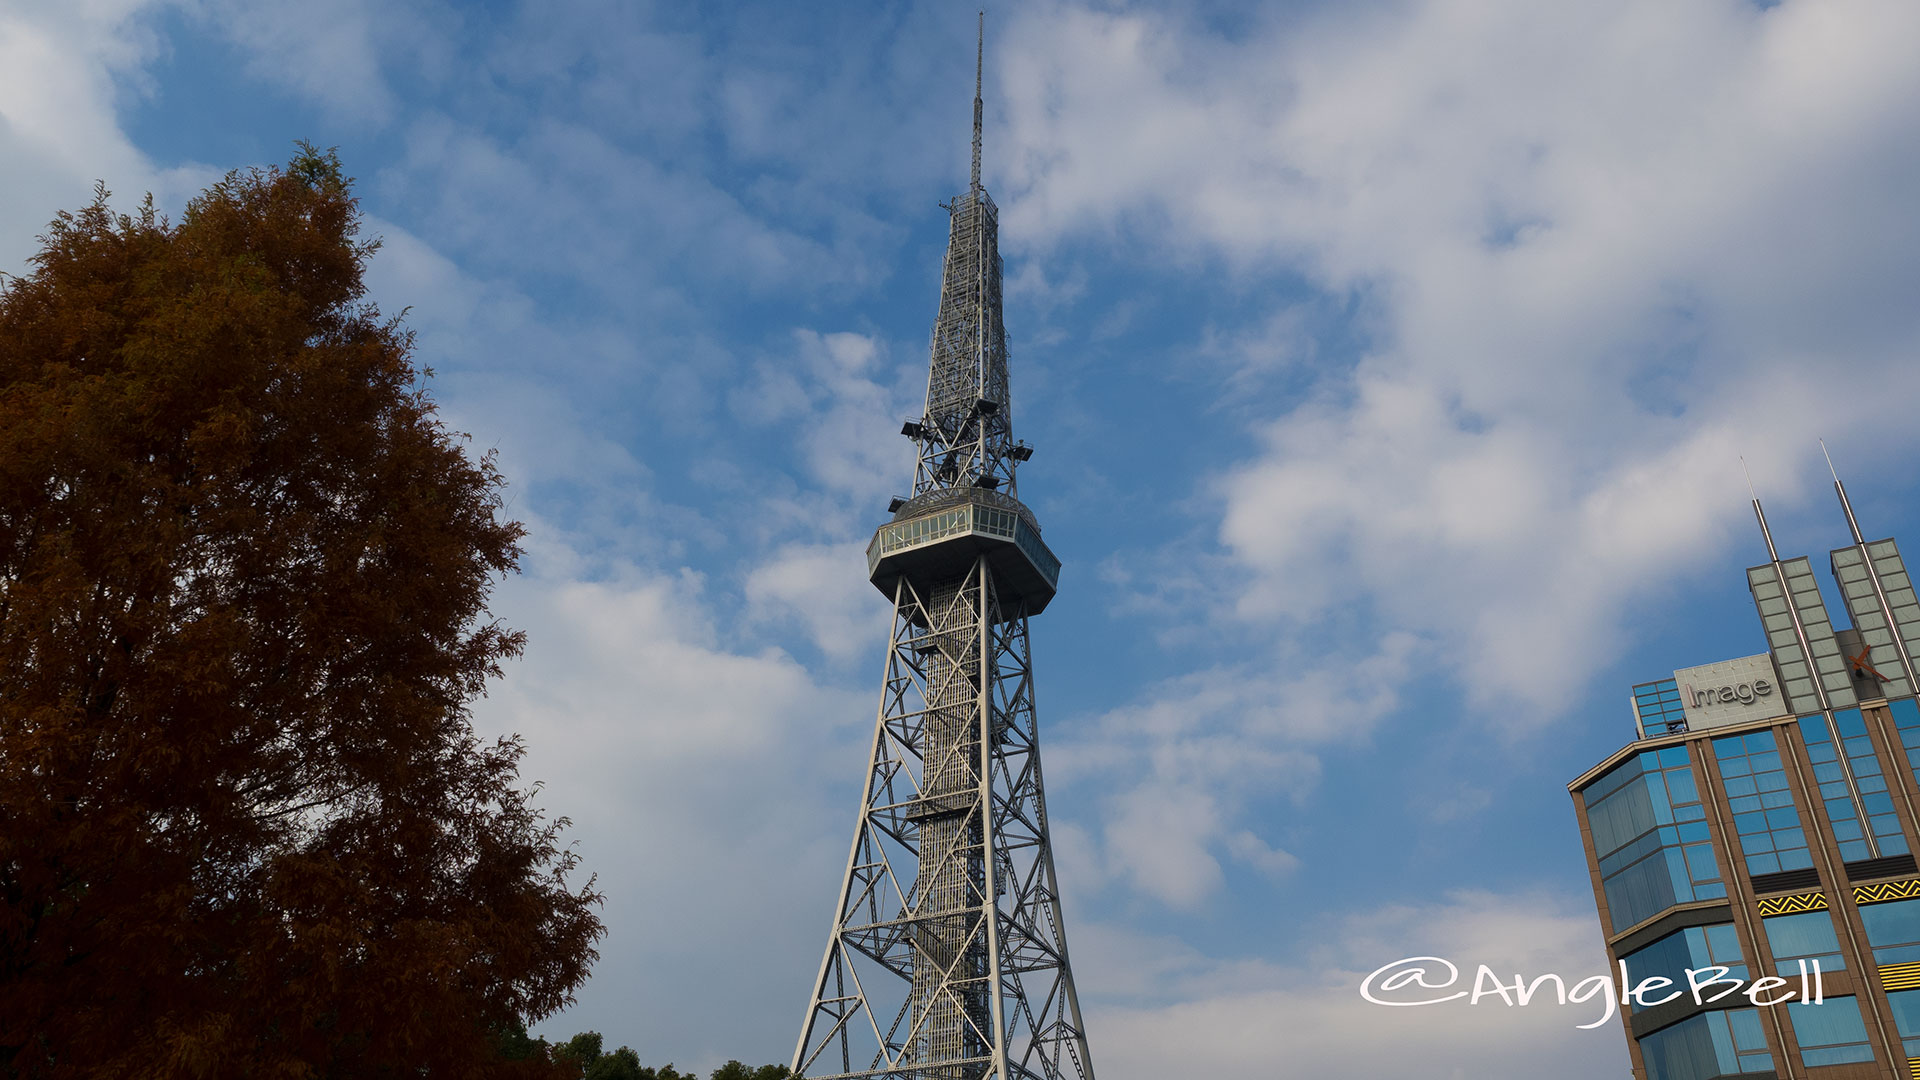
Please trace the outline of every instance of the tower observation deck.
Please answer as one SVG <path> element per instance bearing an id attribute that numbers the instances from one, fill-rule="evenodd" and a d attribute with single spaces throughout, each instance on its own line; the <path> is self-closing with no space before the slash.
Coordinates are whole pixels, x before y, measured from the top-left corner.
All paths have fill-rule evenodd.
<path id="1" fill-rule="evenodd" d="M 1042 785 L 1027 624 L 1055 595 L 1061 566 L 1018 493 L 1016 470 L 1033 452 L 1013 438 L 995 204 L 980 183 L 982 43 L 976 56 L 972 172 L 969 189 L 949 203 L 950 231 L 923 414 L 902 426 L 917 450 L 912 495 L 896 500 L 867 548 L 869 579 L 895 606 L 888 661 L 852 846 L 826 949 L 792 1064 L 794 1076 L 818 1080 L 885 1077 L 918 1080 L 1092 1080 L 1093 1072 L 1068 957 Z"/>

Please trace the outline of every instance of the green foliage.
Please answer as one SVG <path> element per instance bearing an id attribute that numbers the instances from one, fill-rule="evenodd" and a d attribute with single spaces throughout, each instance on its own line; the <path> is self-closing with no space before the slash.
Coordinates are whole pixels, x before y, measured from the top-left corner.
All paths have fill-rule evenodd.
<path id="1" fill-rule="evenodd" d="M 679 1071 L 672 1063 L 656 1068 L 641 1065 L 637 1053 L 625 1045 L 611 1052 L 603 1052 L 604 1040 L 598 1032 L 582 1032 L 554 1049 L 555 1058 L 571 1076 L 577 1076 L 583 1080 L 700 1080 L 696 1073 Z M 710 1080 L 784 1080 L 791 1074 L 787 1066 L 770 1064 L 754 1068 L 735 1060 L 731 1060 L 711 1073 Z"/>
<path id="2" fill-rule="evenodd" d="M 529 1036 L 522 1024 L 517 1020 L 495 1034 L 495 1045 L 501 1059 L 512 1062 L 524 1061 L 542 1056 L 549 1050 L 548 1045 L 544 1039 L 535 1039 Z"/>
<path id="3" fill-rule="evenodd" d="M 599 1032 L 581 1032 L 557 1048 L 557 1055 L 569 1061 L 578 1063 L 583 1070 L 593 1064 L 602 1056 L 603 1038 Z"/>
<path id="4" fill-rule="evenodd" d="M 303 182 L 314 191 L 329 194 L 344 193 L 353 182 L 344 176 L 334 147 L 322 151 L 307 141 L 301 140 L 296 144 L 300 152 L 290 161 L 286 171 L 288 175 Z"/>
<path id="5" fill-rule="evenodd" d="M 641 1080 L 655 1075 L 653 1070 L 642 1068 L 636 1053 L 625 1045 L 601 1057 L 585 1071 L 585 1080 Z"/>
<path id="6" fill-rule="evenodd" d="M 756 1069 L 745 1065 L 737 1060 L 731 1060 L 711 1074 L 710 1080 L 785 1080 L 790 1074 L 788 1067 L 783 1065 L 765 1065 Z"/>

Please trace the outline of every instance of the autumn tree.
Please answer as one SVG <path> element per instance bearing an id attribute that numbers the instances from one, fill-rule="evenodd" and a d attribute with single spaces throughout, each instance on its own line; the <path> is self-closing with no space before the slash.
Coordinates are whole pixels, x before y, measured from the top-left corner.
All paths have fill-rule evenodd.
<path id="1" fill-rule="evenodd" d="M 287 168 L 233 173 L 192 201 L 176 224 L 146 205 L 132 217 L 110 213 L 106 196 L 53 222 L 29 274 L 0 290 L 0 1076 L 147 1076 L 353 1077 L 521 1075 L 546 1065 L 546 1052 L 503 1065 L 496 1034 L 560 1009 L 586 976 L 600 931 L 592 883 L 568 883 L 575 860 L 517 783 L 518 740 L 479 741 L 466 710 L 523 642 L 486 613 L 491 585 L 516 565 L 521 527 L 502 516 L 501 475 L 438 421 L 410 358 L 411 334 L 366 300 L 361 276 L 374 250 L 337 159 L 305 147 Z"/>

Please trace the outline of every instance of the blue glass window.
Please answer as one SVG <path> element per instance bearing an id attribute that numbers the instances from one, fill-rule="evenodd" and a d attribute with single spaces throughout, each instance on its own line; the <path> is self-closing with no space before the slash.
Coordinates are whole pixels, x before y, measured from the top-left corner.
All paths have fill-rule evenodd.
<path id="1" fill-rule="evenodd" d="M 1859 911 L 1876 964 L 1883 966 L 1920 961 L 1920 899 L 1904 900 L 1861 905 Z"/>
<path id="2" fill-rule="evenodd" d="M 1887 997 L 1895 1017 L 1898 1032 L 1903 1040 L 1904 1052 L 1908 1058 L 1920 1058 L 1920 989 L 1889 992 Z"/>
<path id="3" fill-rule="evenodd" d="M 1901 699 L 1890 702 L 1888 706 L 1907 759 L 1908 767 L 1920 778 L 1920 704 L 1912 699 Z"/>
<path id="4" fill-rule="evenodd" d="M 1774 1068 L 1756 1009 L 1747 1008 L 1703 1013 L 1640 1038 L 1639 1046 L 1650 1080 L 1703 1080 L 1742 1073 L 1767 1072 Z"/>
<path id="5" fill-rule="evenodd" d="M 1844 969 L 1844 961 L 1829 912 L 1823 910 L 1769 917 L 1762 920 L 1774 960 L 1776 973 L 1797 975 L 1799 971 L 1797 960 L 1818 961 L 1825 973 Z"/>
<path id="6" fill-rule="evenodd" d="M 1908 853 L 1909 848 L 1895 814 L 1886 779 L 1866 731 L 1864 720 L 1858 709 L 1845 709 L 1834 712 L 1833 720 L 1860 793 L 1860 801 L 1882 856 Z M 1800 726 L 1814 769 L 1815 778 L 1844 861 L 1850 862 L 1873 857 L 1863 836 L 1852 793 L 1848 790 L 1833 741 L 1823 717 L 1815 715 L 1800 718 Z"/>
<path id="7" fill-rule="evenodd" d="M 1701 801 L 1684 745 L 1641 752 L 1582 790 L 1615 933 L 1681 902 L 1726 897 L 1726 888 L 1720 878 Z"/>
<path id="8" fill-rule="evenodd" d="M 1719 967 L 1729 968 L 1727 978 L 1750 979 L 1733 923 L 1721 923 L 1677 931 L 1621 958 L 1627 965 L 1630 981 L 1637 985 L 1641 980 L 1652 977 L 1664 977 L 1672 981 L 1673 988 L 1684 990 L 1688 985 L 1687 971 Z M 1650 1001 L 1665 994 L 1649 994 Z M 1715 993 L 1721 988 L 1712 988 L 1708 993 Z"/>
<path id="9" fill-rule="evenodd" d="M 1860 710 L 1851 708 L 1837 711 L 1834 717 L 1877 846 L 1881 856 L 1907 854 L 1910 849 L 1895 812 L 1892 794 Z"/>
<path id="10" fill-rule="evenodd" d="M 1787 1006 L 1804 1064 L 1810 1067 L 1853 1062 L 1872 1062 L 1874 1056 L 1856 998 L 1850 996 L 1827 997 L 1822 1004 L 1791 1003 Z"/>
<path id="11" fill-rule="evenodd" d="M 1713 747 L 1732 810 L 1735 829 L 1740 837 L 1748 873 L 1754 875 L 1813 867 L 1805 832 L 1794 802 L 1773 731 L 1765 730 L 1714 738 Z"/>
<path id="12" fill-rule="evenodd" d="M 1632 692 L 1635 712 L 1643 730 L 1643 737 L 1650 738 L 1686 730 L 1684 707 L 1675 679 L 1670 677 L 1656 682 L 1635 685 Z"/>

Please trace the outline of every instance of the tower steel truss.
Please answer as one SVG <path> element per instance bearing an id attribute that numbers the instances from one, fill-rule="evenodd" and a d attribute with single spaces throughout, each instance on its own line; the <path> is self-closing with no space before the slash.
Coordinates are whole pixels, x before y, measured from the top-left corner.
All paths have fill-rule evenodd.
<path id="1" fill-rule="evenodd" d="M 854 838 L 827 945 L 792 1065 L 795 1076 L 818 1080 L 885 1077 L 918 1080 L 1092 1080 L 1093 1072 L 1070 966 L 1046 816 L 1027 621 L 1051 602 L 1060 569 L 1031 512 L 1018 499 L 1014 470 L 1031 452 L 1012 438 L 996 209 L 979 182 L 981 106 L 977 65 L 972 185 L 953 203 L 939 314 L 933 332 L 926 411 L 903 430 L 918 446 L 914 493 L 877 532 L 868 550 L 870 579 L 894 601 L 893 630 Z"/>

